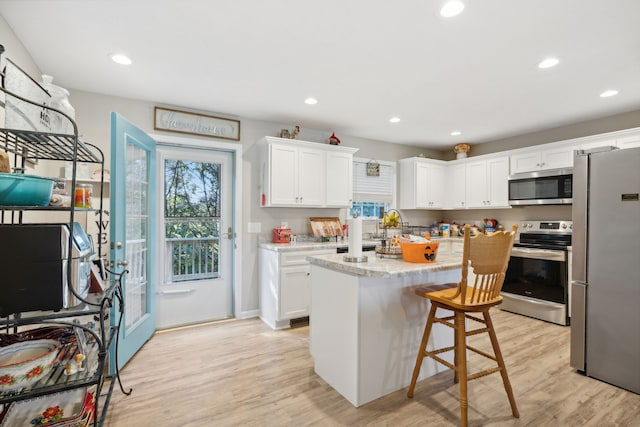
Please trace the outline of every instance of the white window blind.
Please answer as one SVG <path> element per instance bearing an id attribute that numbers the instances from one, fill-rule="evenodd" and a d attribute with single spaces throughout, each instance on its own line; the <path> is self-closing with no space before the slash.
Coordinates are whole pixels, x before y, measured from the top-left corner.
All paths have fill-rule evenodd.
<path id="1" fill-rule="evenodd" d="M 371 160 L 361 159 L 354 159 L 353 188 L 353 197 L 354 201 L 367 201 L 393 203 L 395 175 L 395 164 L 391 162 L 377 161 L 380 166 L 380 172 L 379 176 L 367 176 L 367 163 Z"/>

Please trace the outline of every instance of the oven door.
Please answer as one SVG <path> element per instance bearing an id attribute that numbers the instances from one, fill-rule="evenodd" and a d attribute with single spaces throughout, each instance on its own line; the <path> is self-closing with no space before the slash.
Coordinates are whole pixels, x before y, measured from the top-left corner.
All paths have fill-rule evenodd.
<path id="1" fill-rule="evenodd" d="M 564 325 L 568 324 L 567 310 L 568 292 L 568 273 L 567 252 L 563 249 L 547 249 L 528 247 L 514 247 L 512 253 L 502 289 L 503 303 L 500 307 L 505 310 Z"/>

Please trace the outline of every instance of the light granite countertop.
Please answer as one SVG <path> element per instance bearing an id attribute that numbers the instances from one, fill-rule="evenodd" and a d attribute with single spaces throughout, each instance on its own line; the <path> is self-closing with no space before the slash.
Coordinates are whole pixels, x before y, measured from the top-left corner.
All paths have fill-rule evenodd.
<path id="1" fill-rule="evenodd" d="M 259 247 L 261 248 L 278 252 L 285 251 L 287 252 L 292 251 L 298 251 L 322 249 L 331 249 L 344 248 L 348 247 L 348 243 L 345 239 L 344 241 L 319 242 L 307 241 L 292 243 L 271 243 L 269 242 L 259 243 Z M 443 242 L 450 242 L 454 244 L 462 245 L 464 239 L 460 238 L 443 238 L 439 239 L 434 239 Z M 379 240 L 372 240 L 368 239 L 362 241 L 363 245 L 370 246 L 380 245 L 381 241 Z"/>
<path id="2" fill-rule="evenodd" d="M 260 243 L 258 247 L 278 252 L 285 251 L 302 251 L 306 250 L 329 249 L 345 248 L 348 247 L 348 242 L 346 241 L 330 242 L 316 242 L 310 241 L 291 243 Z M 363 240 L 363 245 L 372 246 L 379 245 L 381 240 Z"/>
<path id="3" fill-rule="evenodd" d="M 434 272 L 457 269 L 461 269 L 462 254 L 460 246 L 460 251 L 450 248 L 446 248 L 450 250 L 439 250 L 435 263 L 411 263 L 405 262 L 401 259 L 380 258 L 373 252 L 365 252 L 364 255 L 368 257 L 368 261 L 360 263 L 348 262 L 343 260 L 345 254 L 331 254 L 312 256 L 306 258 L 311 264 L 353 275 L 380 278 L 396 278 L 422 274 L 430 272 Z"/>

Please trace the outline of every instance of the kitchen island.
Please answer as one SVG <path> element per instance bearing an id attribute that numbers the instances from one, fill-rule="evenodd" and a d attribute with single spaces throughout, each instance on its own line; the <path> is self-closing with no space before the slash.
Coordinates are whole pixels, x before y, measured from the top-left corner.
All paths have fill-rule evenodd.
<path id="1" fill-rule="evenodd" d="M 429 264 L 406 263 L 399 259 L 380 259 L 372 252 L 366 253 L 369 262 L 359 263 L 344 262 L 342 254 L 331 254 L 308 257 L 311 268 L 310 351 L 313 358 L 315 372 L 356 407 L 408 386 L 420 344 L 429 308 L 429 301 L 414 294 L 414 288 L 425 283 L 456 283 L 460 278 L 462 253 L 460 245 L 444 244 L 440 249 L 436 262 Z M 442 325 L 434 325 L 428 348 L 433 348 L 453 345 L 453 331 Z M 447 369 L 429 358 L 424 360 L 419 380 Z M 453 356 L 445 353 L 442 357 L 451 362 Z"/>

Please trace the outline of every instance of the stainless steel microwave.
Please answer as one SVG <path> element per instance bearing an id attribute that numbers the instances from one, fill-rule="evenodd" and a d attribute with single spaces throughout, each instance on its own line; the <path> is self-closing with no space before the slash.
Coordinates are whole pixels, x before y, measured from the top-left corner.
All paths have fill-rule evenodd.
<path id="1" fill-rule="evenodd" d="M 547 205 L 572 204 L 572 192 L 573 170 L 569 168 L 565 169 L 559 169 L 526 173 L 522 173 L 509 176 L 508 185 L 510 205 Z"/>
<path id="2" fill-rule="evenodd" d="M 94 257 L 92 241 L 79 224 L 75 222 L 72 231 L 67 224 L 26 224 L 16 225 L 0 224 L 0 269 L 3 275 L 0 281 L 0 318 L 15 313 L 39 310 L 59 310 L 77 305 L 87 296 L 90 286 L 91 258 Z M 72 244 L 71 249 L 71 267 L 68 271 L 70 239 Z"/>

